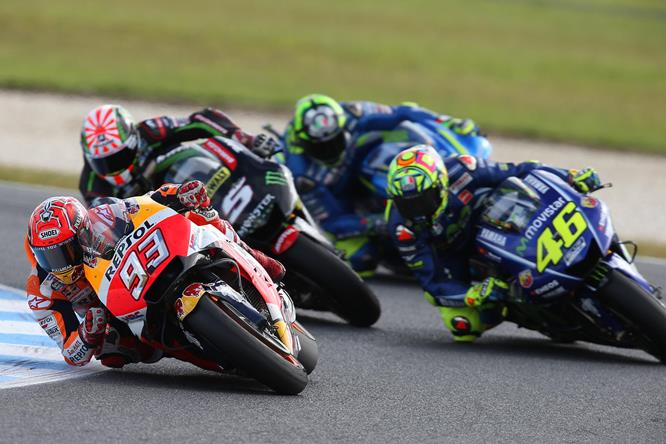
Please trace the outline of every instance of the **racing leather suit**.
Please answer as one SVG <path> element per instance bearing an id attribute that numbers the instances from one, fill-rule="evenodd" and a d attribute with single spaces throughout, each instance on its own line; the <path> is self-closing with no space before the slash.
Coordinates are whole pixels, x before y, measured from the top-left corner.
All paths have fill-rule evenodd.
<path id="1" fill-rule="evenodd" d="M 478 309 L 466 307 L 464 300 L 472 279 L 469 261 L 472 252 L 470 246 L 474 239 L 474 221 L 480 211 L 479 204 L 485 194 L 510 176 L 523 177 L 536 168 L 550 172 L 568 181 L 569 171 L 545 166 L 535 162 L 514 163 L 496 163 L 466 155 L 443 159 L 449 175 L 448 202 L 446 208 L 433 216 L 430 222 L 418 224 L 402 217 L 390 200 L 386 208 L 386 217 L 388 234 L 403 260 L 424 289 L 426 299 L 438 308 L 446 326 L 457 340 L 472 340 L 486 329 L 502 321 L 500 304 L 492 304 L 500 299 L 498 294 L 491 296 L 487 305 Z"/>
<path id="2" fill-rule="evenodd" d="M 326 165 L 313 159 L 304 152 L 295 135 L 292 121 L 288 125 L 284 135 L 284 162 L 293 173 L 296 185 L 305 205 L 324 230 L 337 240 L 336 247 L 346 252 L 347 258 L 356 271 L 368 274 L 376 267 L 379 255 L 377 243 L 371 241 L 370 237 L 384 234 L 383 205 L 379 208 L 366 209 L 368 214 L 361 214 L 357 207 L 361 196 L 367 195 L 370 191 L 357 179 L 364 158 L 368 153 L 361 142 L 372 132 L 393 130 L 403 121 L 420 122 L 436 120 L 442 124 L 453 124 L 461 120 L 436 114 L 426 109 L 410 105 L 389 106 L 370 102 L 340 102 L 346 116 L 345 129 L 349 135 L 347 146 L 339 161 L 334 165 Z M 479 129 L 470 121 L 464 121 L 473 126 L 469 131 Z"/>
<path id="3" fill-rule="evenodd" d="M 26 238 L 25 249 L 32 268 L 26 282 L 27 302 L 35 319 L 51 339 L 55 341 L 61 349 L 64 360 L 69 364 L 75 366 L 84 366 L 95 356 L 106 366 L 119 367 L 132 362 L 154 362 L 161 357 L 161 353 L 133 334 L 126 324 L 107 314 L 107 325 L 103 343 L 99 347 L 86 342 L 80 328 L 83 324 L 76 316 L 83 317 L 89 309 L 103 306 L 85 276 L 70 285 L 64 284 L 53 275 L 42 269 L 36 262 Z M 178 185 L 168 184 L 148 194 L 152 199 L 181 213 L 189 212 L 185 216 L 197 225 L 211 224 L 220 230 L 229 239 L 239 244 L 247 251 L 255 257 L 274 279 L 279 279 L 284 273 L 284 269 L 280 263 L 247 246 L 239 237 L 228 222 L 221 219 L 215 210 L 186 208 L 176 197 Z M 203 368 L 214 370 L 218 369 L 218 365 L 184 353 L 177 356 Z M 106 205 L 89 209 L 89 212 L 95 212 Z"/>
<path id="4" fill-rule="evenodd" d="M 139 137 L 138 157 L 133 181 L 123 186 L 114 186 L 95 173 L 84 157 L 84 165 L 80 178 L 79 189 L 87 205 L 90 206 L 95 198 L 113 196 L 111 197 L 125 198 L 146 193 L 164 183 L 160 168 L 156 168 L 158 159 L 165 156 L 175 149 L 183 142 L 216 136 L 221 136 L 233 139 L 251 149 L 255 137 L 243 131 L 224 112 L 210 108 L 206 108 L 192 114 L 186 118 L 175 118 L 166 116 L 158 117 L 142 121 L 137 126 Z M 178 160 L 176 155 L 169 157 L 168 162 L 172 162 Z"/>

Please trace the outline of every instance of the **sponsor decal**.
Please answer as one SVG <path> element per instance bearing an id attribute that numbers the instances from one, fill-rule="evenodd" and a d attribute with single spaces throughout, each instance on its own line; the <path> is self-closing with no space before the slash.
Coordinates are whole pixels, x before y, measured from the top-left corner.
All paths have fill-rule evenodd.
<path id="1" fill-rule="evenodd" d="M 281 171 L 267 171 L 265 177 L 265 185 L 276 185 L 283 186 L 288 184 L 287 179 Z"/>
<path id="2" fill-rule="evenodd" d="M 145 309 L 141 309 L 143 310 L 138 310 L 125 315 L 118 317 L 121 319 L 126 322 L 130 322 L 139 320 L 144 318 L 145 316 Z"/>
<path id="3" fill-rule="evenodd" d="M 545 194 L 548 192 L 550 188 L 542 182 L 532 175 L 528 175 L 523 179 L 525 183 L 526 183 L 534 188 L 541 194 Z"/>
<path id="4" fill-rule="evenodd" d="M 571 246 L 571 248 L 565 253 L 563 258 L 567 266 L 570 266 L 579 255 L 583 251 L 586 246 L 585 238 L 581 237 Z"/>
<path id="5" fill-rule="evenodd" d="M 473 171 L 476 169 L 477 165 L 477 160 L 473 156 L 467 155 L 459 155 L 458 158 L 468 170 Z"/>
<path id="6" fill-rule="evenodd" d="M 53 302 L 51 299 L 46 298 L 42 296 L 34 295 L 28 299 L 28 305 L 31 310 L 44 310 L 50 308 Z"/>
<path id="7" fill-rule="evenodd" d="M 507 238 L 505 236 L 491 230 L 484 228 L 483 227 L 480 233 L 480 237 L 490 242 L 503 247 L 506 245 Z"/>
<path id="8" fill-rule="evenodd" d="M 114 227 L 115 223 L 115 219 L 112 211 L 110 205 L 105 204 L 94 208 L 92 211 L 98 216 L 100 221 L 106 225 L 110 227 Z"/>
<path id="9" fill-rule="evenodd" d="M 53 229 L 49 229 L 39 232 L 38 237 L 42 240 L 48 239 L 56 237 L 60 234 L 60 230 L 59 230 L 55 228 L 51 228 Z"/>
<path id="10" fill-rule="evenodd" d="M 117 269 L 121 264 L 125 254 L 135 242 L 142 238 L 146 233 L 149 230 L 155 226 L 148 219 L 142 225 L 137 228 L 134 232 L 123 239 L 116 248 L 115 252 L 110 264 L 105 273 L 105 278 L 110 281 Z"/>
<path id="11" fill-rule="evenodd" d="M 396 227 L 396 229 L 395 234 L 398 241 L 402 242 L 406 242 L 411 241 L 415 239 L 414 233 L 409 229 L 403 225 L 401 224 Z"/>
<path id="12" fill-rule="evenodd" d="M 243 237 L 249 233 L 255 226 L 259 222 L 263 221 L 269 215 L 267 211 L 273 203 L 275 199 L 275 196 L 271 194 L 267 194 L 252 211 L 248 215 L 243 221 L 237 231 L 239 236 Z"/>
<path id="13" fill-rule="evenodd" d="M 567 290 L 560 286 L 540 296 L 543 298 L 550 298 L 561 295 L 567 292 Z"/>
<path id="14" fill-rule="evenodd" d="M 526 270 L 521 271 L 518 276 L 519 278 L 519 282 L 522 288 L 530 288 L 533 284 L 533 277 L 532 273 L 530 269 L 526 269 Z"/>
<path id="15" fill-rule="evenodd" d="M 471 182 L 472 182 L 473 178 L 467 171 L 465 173 L 452 184 L 451 184 L 449 188 L 451 193 L 457 194 L 463 189 Z"/>
<path id="16" fill-rule="evenodd" d="M 472 200 L 473 196 L 473 194 L 468 190 L 463 190 L 457 197 L 462 203 L 466 205 L 467 204 Z"/>
<path id="17" fill-rule="evenodd" d="M 525 232 L 525 237 L 527 240 L 531 240 L 541 227 L 542 228 L 547 221 L 556 214 L 558 209 L 559 209 L 565 205 L 565 201 L 563 197 L 559 197 L 556 201 L 553 202 L 545 208 L 527 228 Z"/>
<path id="18" fill-rule="evenodd" d="M 275 254 L 281 254 L 292 246 L 299 234 L 299 231 L 295 227 L 291 226 L 281 233 L 272 249 Z"/>
<path id="19" fill-rule="evenodd" d="M 237 166 L 237 160 L 235 156 L 220 142 L 216 139 L 209 139 L 200 145 L 221 160 L 232 172 Z"/>
<path id="20" fill-rule="evenodd" d="M 86 360 L 87 362 L 87 352 L 91 351 L 91 349 L 86 343 L 81 340 L 81 338 L 77 338 L 73 346 L 67 349 L 68 359 L 75 365 L 79 364 L 81 361 Z"/>
<path id="21" fill-rule="evenodd" d="M 581 198 L 581 205 L 586 208 L 594 208 L 598 205 L 598 201 L 596 198 L 589 196 L 585 196 Z"/>
<path id="22" fill-rule="evenodd" d="M 545 294 L 561 286 L 557 280 L 552 280 L 544 285 L 532 291 L 531 294 L 536 296 L 540 296 Z"/>
<path id="23" fill-rule="evenodd" d="M 222 167 L 216 172 L 211 177 L 206 183 L 206 189 L 209 197 L 212 197 L 215 193 L 225 182 L 231 175 L 231 171 L 226 167 Z"/>

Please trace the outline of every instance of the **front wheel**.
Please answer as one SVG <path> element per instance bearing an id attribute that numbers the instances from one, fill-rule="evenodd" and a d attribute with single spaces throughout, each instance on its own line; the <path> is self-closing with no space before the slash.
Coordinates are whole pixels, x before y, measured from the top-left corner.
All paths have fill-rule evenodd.
<path id="1" fill-rule="evenodd" d="M 644 339 L 646 351 L 659 359 L 662 363 L 666 363 L 666 306 L 625 275 L 613 269 L 608 276 L 608 280 L 604 287 L 599 290 L 599 298 L 607 306 L 629 321 Z"/>
<path id="2" fill-rule="evenodd" d="M 285 266 L 287 270 L 285 282 L 288 288 L 310 288 L 326 305 L 329 309 L 353 325 L 363 327 L 371 326 L 378 320 L 381 312 L 379 301 L 367 285 L 345 262 L 328 249 L 305 235 L 301 234 L 290 248 L 277 257 Z"/>
<path id="3" fill-rule="evenodd" d="M 265 342 L 259 339 L 260 334 L 254 330 L 254 326 L 249 325 L 238 316 L 234 316 L 232 310 L 226 311 L 215 303 L 208 296 L 203 296 L 192 313 L 185 318 L 185 326 L 201 343 L 205 351 L 211 355 L 219 362 L 228 363 L 243 371 L 280 394 L 294 395 L 303 391 L 308 382 L 308 377 L 304 368 L 292 357 L 284 355 L 268 346 Z"/>

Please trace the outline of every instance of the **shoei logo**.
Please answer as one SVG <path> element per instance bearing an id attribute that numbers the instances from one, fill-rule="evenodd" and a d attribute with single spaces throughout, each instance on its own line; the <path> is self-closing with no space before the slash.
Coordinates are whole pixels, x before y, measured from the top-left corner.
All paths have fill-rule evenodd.
<path id="1" fill-rule="evenodd" d="M 38 237 L 42 240 L 48 239 L 56 237 L 61 233 L 58 229 L 52 228 L 54 229 L 50 229 L 39 232 Z"/>

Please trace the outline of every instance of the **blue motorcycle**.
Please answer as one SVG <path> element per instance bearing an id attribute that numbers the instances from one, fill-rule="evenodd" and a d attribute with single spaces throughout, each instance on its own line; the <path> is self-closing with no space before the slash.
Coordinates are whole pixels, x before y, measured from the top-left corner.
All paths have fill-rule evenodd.
<path id="1" fill-rule="evenodd" d="M 352 142 L 357 148 L 368 152 L 359 168 L 359 179 L 375 198 L 385 200 L 387 197 L 386 190 L 388 167 L 393 158 L 401 151 L 417 144 L 425 144 L 433 146 L 444 159 L 452 155 L 465 154 L 486 159 L 490 156 L 492 149 L 490 142 L 483 135 L 459 135 L 435 120 L 416 123 L 407 121 L 403 122 L 391 131 L 376 131 L 365 134 Z"/>
<path id="2" fill-rule="evenodd" d="M 633 264 L 633 256 L 626 247 L 629 243 L 620 242 L 614 230 L 606 204 L 597 198 L 579 193 L 558 177 L 538 168 L 522 179 L 511 177 L 489 193 L 478 213 L 472 270 L 479 277 L 494 276 L 510 283 L 506 319 L 523 327 L 540 332 L 558 341 L 569 342 L 578 340 L 619 347 L 642 349 L 666 363 L 666 309 L 659 291 L 644 278 Z"/>

